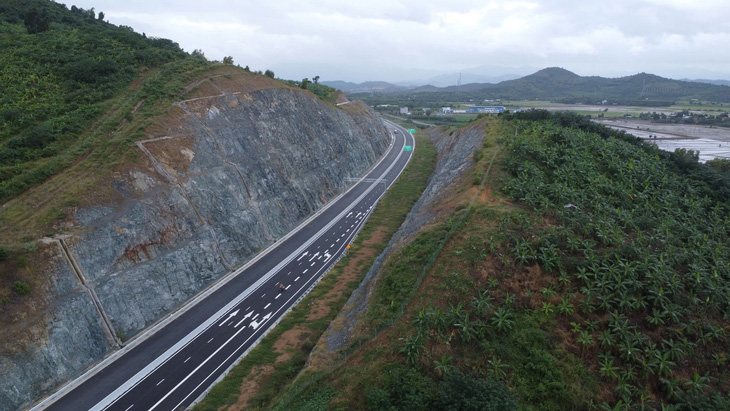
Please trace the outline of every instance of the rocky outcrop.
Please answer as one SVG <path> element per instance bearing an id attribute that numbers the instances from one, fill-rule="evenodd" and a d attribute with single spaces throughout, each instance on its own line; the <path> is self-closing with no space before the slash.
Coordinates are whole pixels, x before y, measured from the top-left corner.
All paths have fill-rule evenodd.
<path id="1" fill-rule="evenodd" d="M 0 383 L 0 409 L 12 409 L 36 399 L 51 388 L 72 377 L 115 348 L 114 337 L 134 336 L 232 269 L 253 257 L 257 251 L 275 241 L 348 187 L 347 179 L 360 176 L 387 150 L 389 135 L 377 116 L 364 104 L 351 103 L 341 109 L 328 105 L 303 90 L 281 86 L 248 88 L 245 74 L 242 79 L 214 78 L 201 81 L 187 92 L 196 98 L 177 101 L 173 113 L 160 121 L 152 136 L 138 143 L 140 164 L 119 172 L 112 184 L 118 195 L 114 202 L 78 210 L 74 217 L 80 233 L 63 240 L 80 273 L 75 273 L 63 250 L 55 246 L 52 259 L 57 260 L 48 271 L 50 278 L 58 278 L 58 286 L 48 292 L 53 296 L 44 315 L 35 324 L 40 333 L 35 340 L 12 353 L 3 353 L 0 362 L 4 374 Z M 106 329 L 99 309 L 112 325 Z M 93 296 L 98 297 L 101 308 L 94 306 Z"/>

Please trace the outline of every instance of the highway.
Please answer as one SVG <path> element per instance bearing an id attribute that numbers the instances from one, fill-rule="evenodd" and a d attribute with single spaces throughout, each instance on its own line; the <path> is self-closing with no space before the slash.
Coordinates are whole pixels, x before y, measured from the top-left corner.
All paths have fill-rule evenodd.
<path id="1" fill-rule="evenodd" d="M 342 255 L 373 209 L 377 202 L 405 168 L 415 148 L 413 137 L 403 128 L 386 121 L 386 127 L 393 137 L 392 147 L 375 167 L 346 193 L 331 203 L 315 217 L 310 219 L 252 263 L 232 273 L 220 286 L 193 300 L 194 302 L 151 332 L 136 340 L 107 360 L 39 404 L 33 409 L 66 410 L 176 410 L 186 408 L 198 399 L 265 335 L 322 277 Z"/>

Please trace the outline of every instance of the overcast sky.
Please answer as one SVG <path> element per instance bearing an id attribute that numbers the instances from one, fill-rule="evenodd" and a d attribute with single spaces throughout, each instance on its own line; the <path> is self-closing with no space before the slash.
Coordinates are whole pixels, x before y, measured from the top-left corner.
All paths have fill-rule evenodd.
<path id="1" fill-rule="evenodd" d="M 507 74 L 528 74 L 546 67 L 559 66 L 584 76 L 593 75 L 616 77 L 645 72 L 673 78 L 730 79 L 730 3 L 726 0 L 538 0 L 532 1 L 432 0 L 173 0 L 57 0 L 102 13 L 110 23 L 129 26 L 150 36 L 170 38 L 188 52 L 200 48 L 208 59 L 221 61 L 224 56 L 232 56 L 235 63 L 256 70 L 272 69 L 279 78 L 298 79 L 318 75 L 324 80 L 364 81 L 369 80 L 400 81 L 421 79 L 444 73 L 477 72 L 492 76 Z"/>

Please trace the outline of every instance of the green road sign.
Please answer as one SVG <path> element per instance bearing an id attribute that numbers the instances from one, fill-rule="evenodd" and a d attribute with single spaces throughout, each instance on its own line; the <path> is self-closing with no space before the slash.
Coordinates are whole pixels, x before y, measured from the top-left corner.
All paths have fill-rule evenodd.
<path id="1" fill-rule="evenodd" d="M 408 145 L 405 146 L 405 151 L 412 151 L 412 146 Z"/>
<path id="2" fill-rule="evenodd" d="M 412 134 L 413 133 L 415 133 L 415 129 L 408 129 L 408 132 Z"/>

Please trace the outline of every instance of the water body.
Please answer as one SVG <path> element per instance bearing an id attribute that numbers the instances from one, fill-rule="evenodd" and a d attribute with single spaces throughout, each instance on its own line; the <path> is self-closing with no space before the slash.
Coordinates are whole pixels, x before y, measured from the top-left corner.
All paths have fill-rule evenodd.
<path id="1" fill-rule="evenodd" d="M 669 125 L 660 125 L 645 123 L 638 128 L 627 125 L 613 125 L 609 122 L 599 122 L 613 129 L 621 130 L 638 137 L 656 145 L 661 149 L 672 152 L 678 148 L 682 148 L 699 151 L 699 158 L 702 163 L 715 158 L 730 159 L 730 130 L 722 128 L 715 128 L 691 126 L 687 127 L 680 125 L 675 126 Z"/>

